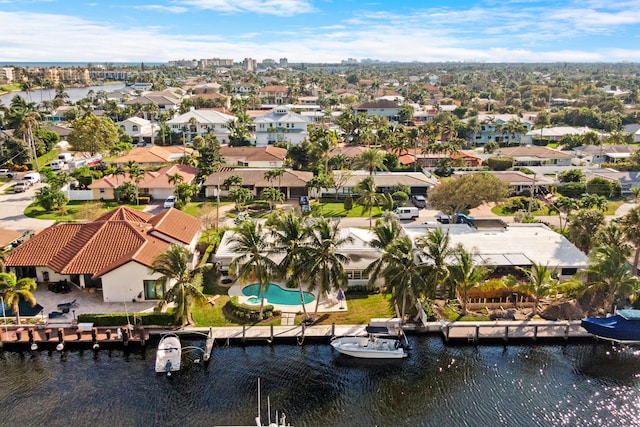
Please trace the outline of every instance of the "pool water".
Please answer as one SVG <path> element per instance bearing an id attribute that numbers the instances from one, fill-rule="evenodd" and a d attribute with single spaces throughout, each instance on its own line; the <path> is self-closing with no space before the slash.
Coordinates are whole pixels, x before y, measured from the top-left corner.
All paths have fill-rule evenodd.
<path id="1" fill-rule="evenodd" d="M 265 287 L 265 298 L 269 304 L 292 305 L 300 305 L 301 303 L 299 289 L 285 289 L 276 284 L 272 283 Z M 260 290 L 260 286 L 256 284 L 245 286 L 242 290 L 243 295 L 250 297 L 248 303 L 259 304 L 261 299 Z M 303 292 L 305 304 L 311 303 L 315 299 L 314 295 L 308 292 Z"/>

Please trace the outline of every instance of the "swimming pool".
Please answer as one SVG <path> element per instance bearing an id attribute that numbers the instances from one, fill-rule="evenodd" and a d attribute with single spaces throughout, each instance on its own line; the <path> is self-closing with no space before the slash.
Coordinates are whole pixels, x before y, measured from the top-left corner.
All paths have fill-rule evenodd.
<path id="1" fill-rule="evenodd" d="M 284 289 L 278 285 L 271 283 L 266 287 L 265 294 L 266 302 L 270 304 L 291 305 L 300 305 L 301 303 L 299 290 L 295 289 Z M 242 290 L 243 295 L 250 297 L 248 302 L 254 304 L 260 304 L 260 288 L 258 284 L 253 284 L 245 287 Z M 315 300 L 314 295 L 308 292 L 303 292 L 305 305 Z"/>

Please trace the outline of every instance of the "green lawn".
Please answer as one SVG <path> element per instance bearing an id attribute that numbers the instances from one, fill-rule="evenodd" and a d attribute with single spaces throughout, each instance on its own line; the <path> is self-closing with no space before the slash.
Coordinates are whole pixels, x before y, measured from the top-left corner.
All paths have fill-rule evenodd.
<path id="1" fill-rule="evenodd" d="M 322 202 L 311 206 L 315 206 L 317 205 L 321 206 L 321 215 L 325 217 L 368 217 L 369 213 L 368 210 L 362 211 L 362 207 L 354 203 L 353 209 L 346 211 L 342 202 Z M 383 211 L 380 207 L 374 207 L 372 211 L 373 217 L 377 217 L 381 215 Z"/>
<path id="2" fill-rule="evenodd" d="M 389 302 L 390 296 L 381 294 L 374 294 L 370 295 L 362 294 L 350 294 L 346 292 L 348 310 L 339 312 L 325 313 L 318 313 L 319 321 L 320 324 L 368 324 L 371 318 L 386 318 L 395 317 L 395 314 Z M 207 304 L 200 306 L 195 304 L 192 309 L 192 315 L 196 325 L 201 327 L 212 326 L 239 326 L 242 324 L 229 320 L 224 313 L 224 305 L 231 299 L 226 295 L 221 295 L 216 301 L 214 305 Z M 267 320 L 255 324 L 257 325 L 266 326 L 273 324 L 280 325 L 280 317 Z M 300 313 L 296 318 L 296 325 L 303 319 Z M 314 314 L 310 311 L 309 315 Z"/>
<path id="3" fill-rule="evenodd" d="M 39 168 L 46 166 L 52 161 L 58 158 L 58 152 L 55 148 L 49 152 L 43 155 L 38 157 L 37 161 Z M 35 162 L 31 162 L 32 169 L 35 170 Z"/>
<path id="4" fill-rule="evenodd" d="M 512 216 L 515 214 L 512 212 L 508 211 L 504 211 L 504 205 L 500 205 L 492 208 L 491 211 L 494 214 L 500 216 Z M 545 216 L 552 215 L 549 211 L 548 207 L 544 206 L 543 206 L 541 210 L 532 211 L 532 215 L 535 216 Z"/>

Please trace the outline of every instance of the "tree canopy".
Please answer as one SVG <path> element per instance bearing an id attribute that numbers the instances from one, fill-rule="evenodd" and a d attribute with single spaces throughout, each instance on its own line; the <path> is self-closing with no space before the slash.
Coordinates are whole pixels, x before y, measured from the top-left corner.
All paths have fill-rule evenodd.
<path id="1" fill-rule="evenodd" d="M 118 127 L 112 120 L 106 117 L 96 117 L 92 115 L 88 115 L 74 121 L 72 125 L 73 129 L 67 138 L 74 151 L 80 151 L 89 152 L 93 155 L 108 150 L 119 141 Z"/>
<path id="2" fill-rule="evenodd" d="M 429 196 L 431 205 L 449 215 L 454 215 L 467 209 L 471 209 L 477 207 L 486 202 L 500 202 L 508 196 L 511 190 L 508 184 L 491 174 L 487 173 L 477 173 L 475 174 L 465 174 L 459 177 L 444 182 L 430 191 Z"/>

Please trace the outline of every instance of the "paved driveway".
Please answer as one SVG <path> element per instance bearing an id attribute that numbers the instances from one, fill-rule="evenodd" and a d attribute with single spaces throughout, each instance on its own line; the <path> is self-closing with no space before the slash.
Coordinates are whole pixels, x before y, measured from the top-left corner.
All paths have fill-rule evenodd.
<path id="1" fill-rule="evenodd" d="M 0 228 L 3 228 L 20 231 L 31 230 L 43 230 L 56 222 L 52 220 L 41 220 L 27 217 L 23 213 L 27 206 L 33 203 L 36 190 L 44 184 L 37 184 L 22 193 L 8 194 L 0 194 Z"/>

